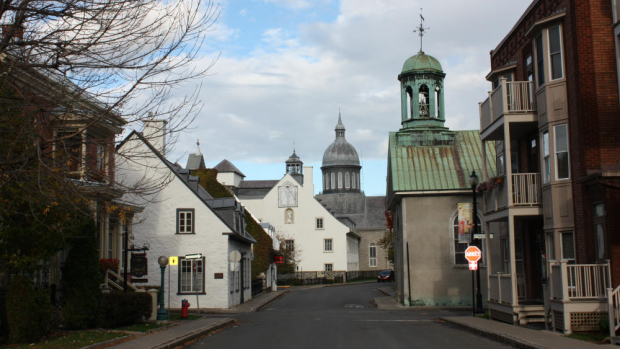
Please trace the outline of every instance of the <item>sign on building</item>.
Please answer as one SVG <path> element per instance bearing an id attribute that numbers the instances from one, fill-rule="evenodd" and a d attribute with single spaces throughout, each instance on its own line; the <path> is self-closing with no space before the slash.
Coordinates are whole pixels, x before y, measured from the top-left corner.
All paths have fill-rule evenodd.
<path id="1" fill-rule="evenodd" d="M 471 203 L 458 203 L 458 239 L 459 243 L 471 243 L 471 228 L 473 227 L 472 212 Z"/>

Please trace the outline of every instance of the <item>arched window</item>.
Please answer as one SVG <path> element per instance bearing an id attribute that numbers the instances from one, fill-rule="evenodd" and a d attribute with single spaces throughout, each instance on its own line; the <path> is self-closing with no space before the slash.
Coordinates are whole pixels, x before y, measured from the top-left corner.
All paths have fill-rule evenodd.
<path id="1" fill-rule="evenodd" d="M 331 173 L 331 189 L 335 189 L 336 188 L 335 183 L 335 173 Z"/>
<path id="2" fill-rule="evenodd" d="M 406 111 L 407 115 L 407 119 L 411 119 L 413 116 L 413 92 L 411 86 L 407 86 L 406 91 L 406 106 L 407 110 Z"/>
<path id="3" fill-rule="evenodd" d="M 338 189 L 342 189 L 343 185 L 343 183 L 342 172 L 338 172 Z"/>
<path id="4" fill-rule="evenodd" d="M 349 189 L 350 187 L 350 174 L 351 173 L 347 172 L 345 174 L 345 188 Z"/>
<path id="5" fill-rule="evenodd" d="M 355 189 L 356 187 L 356 174 L 354 171 L 352 174 L 352 188 Z"/>
<path id="6" fill-rule="evenodd" d="M 358 173 L 357 180 L 357 188 L 360 189 L 361 189 L 360 182 L 360 176 Z"/>
<path id="7" fill-rule="evenodd" d="M 372 267 L 376 267 L 377 265 L 377 250 L 376 245 L 375 243 L 371 243 L 369 247 L 369 266 Z"/>
<path id="8" fill-rule="evenodd" d="M 425 85 L 421 85 L 419 89 L 419 105 L 420 117 L 428 117 L 429 115 L 429 90 L 427 86 Z"/>
<path id="9" fill-rule="evenodd" d="M 469 245 L 466 243 L 459 243 L 459 239 L 458 214 L 456 214 L 453 221 L 451 229 L 452 230 L 454 245 L 454 266 L 468 266 L 468 262 L 465 256 L 465 251 Z M 485 264 L 485 246 L 486 244 L 485 239 L 481 239 L 478 245 L 482 253 L 482 257 L 479 262 L 479 264 Z M 478 217 L 477 223 L 477 228 L 476 232 L 479 234 L 483 234 L 486 233 L 482 230 L 481 219 L 482 218 Z"/>

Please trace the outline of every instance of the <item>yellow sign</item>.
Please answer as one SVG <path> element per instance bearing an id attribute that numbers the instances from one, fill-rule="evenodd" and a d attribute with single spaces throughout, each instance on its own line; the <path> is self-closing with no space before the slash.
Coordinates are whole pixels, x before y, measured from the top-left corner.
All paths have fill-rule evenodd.
<path id="1" fill-rule="evenodd" d="M 178 256 L 170 256 L 169 259 L 169 264 L 170 266 L 174 266 L 178 265 Z"/>

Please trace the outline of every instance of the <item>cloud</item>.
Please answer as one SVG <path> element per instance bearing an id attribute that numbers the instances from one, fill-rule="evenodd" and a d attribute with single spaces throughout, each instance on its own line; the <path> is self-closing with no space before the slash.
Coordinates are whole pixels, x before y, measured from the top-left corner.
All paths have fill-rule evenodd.
<path id="1" fill-rule="evenodd" d="M 223 158 L 246 163 L 283 163 L 292 152 L 294 143 L 297 153 L 306 164 L 320 164 L 324 150 L 332 141 L 340 107 L 347 138 L 368 161 L 387 162 L 388 133 L 396 131 L 401 127 L 399 74 L 406 59 L 420 50 L 419 36 L 411 32 L 419 23 L 419 8 L 424 6 L 425 26 L 431 27 L 423 41 L 424 51 L 440 60 L 446 74 L 445 87 L 446 125 L 453 129 L 479 129 L 478 103 L 486 98 L 490 84 L 483 79 L 490 69 L 489 51 L 497 45 L 529 4 L 531 0 L 446 0 L 439 2 L 414 2 L 408 3 L 386 0 L 341 0 L 337 15 L 330 20 L 300 22 L 292 27 L 262 27 L 259 38 L 241 56 L 230 56 L 225 50 L 210 75 L 202 81 L 201 98 L 205 104 L 192 132 L 180 138 L 175 151 L 180 153 L 195 146 L 195 138 L 208 139 L 210 146 L 203 151 L 207 160 L 218 162 Z M 301 0 L 264 0 L 279 6 L 307 11 L 311 3 Z M 245 34 L 229 28 L 229 33 L 223 36 L 237 45 L 236 36 Z M 175 92 L 181 95 L 194 86 L 188 85 Z M 250 177 L 249 169 L 240 169 Z M 196 64 L 207 64 L 207 60 Z"/>

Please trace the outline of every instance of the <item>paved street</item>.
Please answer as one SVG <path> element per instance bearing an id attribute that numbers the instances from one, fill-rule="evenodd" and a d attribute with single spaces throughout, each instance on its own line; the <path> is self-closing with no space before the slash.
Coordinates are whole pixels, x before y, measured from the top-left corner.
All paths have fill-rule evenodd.
<path id="1" fill-rule="evenodd" d="M 441 311 L 380 311 L 373 307 L 372 299 L 382 295 L 376 290 L 378 283 L 296 290 L 275 301 L 259 312 L 244 314 L 237 317 L 239 324 L 199 340 L 185 348 L 254 348 L 258 349 L 289 348 L 360 348 L 488 348 L 510 348 L 504 345 L 440 323 L 434 319 L 443 316 L 456 316 L 459 312 Z"/>

